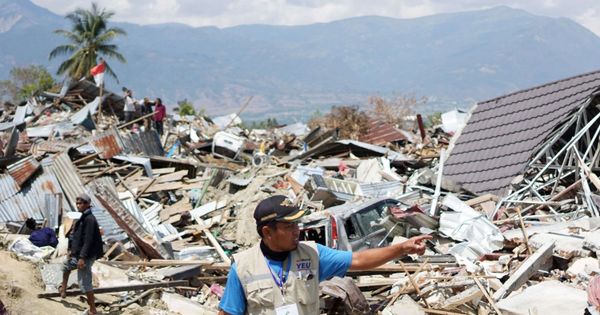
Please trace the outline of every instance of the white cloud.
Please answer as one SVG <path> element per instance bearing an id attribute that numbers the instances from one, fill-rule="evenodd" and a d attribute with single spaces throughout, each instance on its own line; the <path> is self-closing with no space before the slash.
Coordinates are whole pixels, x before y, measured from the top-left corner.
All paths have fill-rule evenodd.
<path id="1" fill-rule="evenodd" d="M 600 8 L 598 9 L 594 9 L 594 8 L 586 11 L 581 15 L 575 18 L 575 20 L 593 32 L 599 35 L 600 35 Z"/>
<path id="2" fill-rule="evenodd" d="M 332 21 L 356 16 L 377 15 L 401 18 L 411 18 L 440 13 L 482 9 L 502 5 L 523 9 L 534 14 L 556 17 L 565 17 L 573 19 L 600 35 L 600 0 L 578 0 L 576 5 L 570 0 L 398 0 L 227 0 L 95 0 L 99 5 L 115 12 L 114 20 L 142 24 L 152 24 L 172 22 L 198 26 L 212 25 L 222 27 L 246 24 L 264 24 L 293 25 Z M 35 3 L 59 14 L 64 14 L 78 7 L 90 7 L 90 0 L 31 0 Z"/>

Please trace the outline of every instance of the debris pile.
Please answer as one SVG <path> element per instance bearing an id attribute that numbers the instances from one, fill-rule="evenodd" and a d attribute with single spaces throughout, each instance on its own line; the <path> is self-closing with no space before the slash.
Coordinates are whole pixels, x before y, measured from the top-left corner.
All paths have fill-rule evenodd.
<path id="1" fill-rule="evenodd" d="M 68 232 L 79 215 L 74 201 L 80 193 L 90 194 L 105 245 L 104 257 L 94 264 L 94 283 L 105 311 L 123 312 L 154 309 L 184 314 L 212 313 L 218 308 L 234 253 L 254 245 L 259 239 L 252 214 L 258 202 L 273 194 L 285 195 L 310 213 L 300 221 L 301 237 L 337 249 L 355 251 L 401 242 L 414 235 L 432 234 L 425 256 L 406 257 L 374 269 L 348 272 L 347 277 L 321 282 L 322 313 L 441 314 L 580 314 L 588 306 L 586 289 L 599 271 L 600 196 L 599 99 L 600 73 L 596 72 L 559 81 L 478 104 L 470 113 L 465 127 L 460 126 L 466 115 L 455 111 L 442 115 L 443 125 L 426 128 L 418 116 L 411 131 L 371 117 L 358 139 L 343 139 L 339 128 L 308 127 L 300 123 L 264 130 L 243 130 L 239 113 L 216 118 L 172 115 L 166 122 L 162 136 L 146 121 L 152 114 L 139 114 L 130 122 L 119 124 L 124 99 L 107 91 L 103 94 L 90 82 L 67 83 L 60 94 L 46 93 L 18 107 L 5 107 L 1 117 L 0 206 L 1 240 L 22 259 L 37 263 L 46 291 L 38 297 L 56 297 L 61 278 L 61 261 L 66 253 Z M 26 218 L 34 218 L 38 224 L 58 231 L 58 247 L 38 247 L 28 241 L 24 225 Z M 67 295 L 80 295 L 78 288 L 70 288 Z"/>

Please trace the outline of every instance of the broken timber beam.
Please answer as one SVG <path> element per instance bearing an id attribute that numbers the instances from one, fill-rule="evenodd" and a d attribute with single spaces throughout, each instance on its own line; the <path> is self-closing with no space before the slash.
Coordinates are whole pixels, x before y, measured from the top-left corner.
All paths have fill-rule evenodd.
<path id="1" fill-rule="evenodd" d="M 206 228 L 202 228 L 202 230 L 219 255 L 224 262 L 229 265 L 231 264 L 231 260 L 230 259 L 224 251 L 219 243 L 209 230 Z"/>
<path id="2" fill-rule="evenodd" d="M 163 288 L 183 286 L 189 286 L 189 281 L 185 280 L 180 280 L 178 281 L 161 282 L 155 283 L 139 284 L 119 286 L 108 287 L 100 288 L 94 288 L 93 292 L 96 294 L 118 292 L 131 291 L 146 290 L 156 288 Z M 38 298 L 46 298 L 59 297 L 61 293 L 57 292 L 53 292 L 49 293 L 45 293 L 37 294 Z M 72 289 L 66 291 L 67 296 L 75 296 L 84 294 L 78 289 Z"/>
<path id="3" fill-rule="evenodd" d="M 494 293 L 493 298 L 496 302 L 501 299 L 525 283 L 530 277 L 534 275 L 545 262 L 552 257 L 553 251 L 555 245 L 553 241 L 544 245 L 540 248 L 532 255 L 521 264 L 521 265 L 502 286 L 499 290 Z"/>

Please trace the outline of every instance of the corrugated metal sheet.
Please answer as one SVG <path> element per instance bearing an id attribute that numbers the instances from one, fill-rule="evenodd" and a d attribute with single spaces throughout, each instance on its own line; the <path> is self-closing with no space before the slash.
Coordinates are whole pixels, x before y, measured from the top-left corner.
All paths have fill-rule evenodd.
<path id="1" fill-rule="evenodd" d="M 0 205 L 0 215 L 4 222 L 11 221 L 17 221 L 21 222 L 26 220 L 27 218 L 31 217 L 37 220 L 43 220 L 43 216 L 40 209 L 41 209 L 37 203 L 37 197 L 35 193 L 24 195 L 23 193 L 19 193 L 14 196 L 1 202 Z"/>
<path id="2" fill-rule="evenodd" d="M 359 140 L 368 143 L 378 145 L 383 145 L 392 142 L 404 140 L 407 140 L 404 133 L 390 124 L 381 120 L 370 120 L 368 129 L 366 133 L 360 136 Z"/>
<path id="3" fill-rule="evenodd" d="M 67 202 L 71 205 L 71 209 L 77 209 L 76 204 L 76 197 L 86 191 L 77 170 L 66 153 L 61 153 L 53 156 L 42 161 L 43 168 L 56 176 L 65 195 Z"/>
<path id="4" fill-rule="evenodd" d="M 143 155 L 148 156 L 164 156 L 165 152 L 160 141 L 160 137 L 155 130 L 148 130 L 143 132 L 137 133 L 132 133 L 124 134 L 120 135 L 123 145 L 124 149 L 126 153 Z"/>
<path id="5" fill-rule="evenodd" d="M 94 136 L 91 141 L 91 144 L 102 159 L 109 159 L 116 155 L 121 153 L 123 150 L 120 144 L 119 144 L 117 132 L 115 130 L 111 130 L 106 132 L 99 135 Z"/>
<path id="6" fill-rule="evenodd" d="M 66 198 L 67 203 L 71 206 L 70 209 L 77 209 L 76 204 L 76 198 L 79 194 L 86 193 L 91 197 L 94 208 L 93 213 L 104 230 L 104 234 L 103 238 L 106 240 L 121 240 L 126 238 L 123 232 L 118 226 L 114 220 L 102 206 L 95 196 L 89 192 L 84 185 L 75 167 L 66 153 L 61 153 L 42 161 L 42 165 L 45 170 L 55 175 L 58 180 Z"/>
<path id="7" fill-rule="evenodd" d="M 32 156 L 23 159 L 19 161 L 8 166 L 7 169 L 9 173 L 15 180 L 20 187 L 40 168 L 40 163 Z"/>
<path id="8" fill-rule="evenodd" d="M 294 157 L 290 160 L 303 159 L 310 157 L 314 159 L 323 156 L 332 156 L 346 152 L 350 152 L 354 155 L 359 157 L 386 156 L 391 160 L 398 161 L 409 160 L 406 156 L 401 153 L 379 146 L 359 141 L 349 140 L 340 140 L 338 141 L 326 143 L 297 156 Z"/>
<path id="9" fill-rule="evenodd" d="M 0 177 L 0 201 L 7 199 L 13 196 L 19 192 L 20 188 L 18 184 L 14 179 L 13 177 L 8 174 L 1 174 Z"/>
<path id="10" fill-rule="evenodd" d="M 87 139 L 79 139 L 75 142 L 59 141 L 44 141 L 33 144 L 30 151 L 33 155 L 37 156 L 42 155 L 47 152 L 54 153 L 63 152 L 74 146 L 77 146 L 84 142 Z"/>
<path id="11" fill-rule="evenodd" d="M 78 125 L 83 123 L 88 117 L 96 112 L 98 107 L 100 103 L 100 98 L 96 97 L 94 100 L 86 105 L 77 112 L 70 117 L 70 120 L 73 124 Z"/>
<path id="12" fill-rule="evenodd" d="M 63 195 L 55 177 L 51 174 L 42 174 L 34 180 L 26 192 L 23 191 L 7 199 L 0 202 L 0 217 L 3 222 L 10 221 L 23 221 L 28 217 L 32 217 L 38 220 L 42 220 L 46 218 L 45 212 L 47 208 L 46 201 L 46 195 Z"/>
<path id="13" fill-rule="evenodd" d="M 60 194 L 45 194 L 45 202 L 44 207 L 42 210 L 44 218 L 47 220 L 47 226 L 53 228 L 58 228 L 60 224 L 59 221 L 59 214 L 61 213 L 63 196 L 61 192 Z"/>
<path id="14" fill-rule="evenodd" d="M 472 114 L 444 165 L 444 176 L 476 194 L 491 193 L 502 196 L 513 178 L 523 172 L 529 160 L 538 148 L 557 127 L 565 122 L 571 113 L 580 108 L 600 87 L 600 71 L 596 71 L 495 98 L 478 104 Z"/>
<path id="15" fill-rule="evenodd" d="M 390 182 L 367 183 L 359 183 L 363 196 L 371 198 L 382 197 L 392 197 L 397 195 L 403 191 L 404 185 L 401 181 L 388 181 Z"/>
<path id="16" fill-rule="evenodd" d="M 87 185 L 87 190 L 94 206 L 93 211 L 94 216 L 96 217 L 99 224 L 104 229 L 104 238 L 113 241 L 119 241 L 127 238 L 126 234 L 118 225 L 106 209 L 104 209 L 93 193 L 92 193 L 97 185 L 102 185 L 106 189 L 110 191 L 114 194 L 116 194 L 116 188 L 113 179 L 109 177 L 102 177 L 95 180 Z"/>

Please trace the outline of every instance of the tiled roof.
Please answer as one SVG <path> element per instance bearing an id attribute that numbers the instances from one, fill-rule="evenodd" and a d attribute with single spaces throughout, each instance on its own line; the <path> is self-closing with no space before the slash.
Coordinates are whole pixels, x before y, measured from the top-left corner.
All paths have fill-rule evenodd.
<path id="1" fill-rule="evenodd" d="M 506 95 L 477 104 L 468 122 L 458 139 L 444 166 L 444 176 L 461 185 L 466 189 L 477 194 L 490 193 L 503 196 L 512 179 L 523 172 L 529 160 L 553 130 L 566 121 L 570 113 L 582 106 L 590 96 L 600 88 L 600 70 Z"/>

